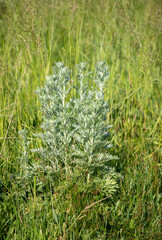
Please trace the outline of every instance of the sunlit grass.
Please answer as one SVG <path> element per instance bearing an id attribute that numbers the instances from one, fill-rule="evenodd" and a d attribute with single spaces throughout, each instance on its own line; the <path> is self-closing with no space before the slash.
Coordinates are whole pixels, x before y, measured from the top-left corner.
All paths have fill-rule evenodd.
<path id="1" fill-rule="evenodd" d="M 64 239 L 160 239 L 159 218 L 159 189 L 160 185 L 159 174 L 161 147 L 161 100 L 160 65 L 161 49 L 160 45 L 161 17 L 161 5 L 159 1 L 129 1 L 125 0 L 119 1 L 86 1 L 82 0 L 76 1 L 57 1 L 51 0 L 37 1 L 27 0 L 23 1 L 1 0 L 0 5 L 0 119 L 0 173 L 1 183 L 0 188 L 1 206 L 0 229 L 0 239 L 57 239 L 60 235 Z M 113 125 L 112 134 L 115 154 L 121 159 L 114 165 L 123 176 L 120 185 L 120 191 L 109 208 L 109 201 L 98 204 L 70 228 L 73 221 L 85 207 L 95 201 L 95 196 L 88 194 L 82 198 L 80 207 L 77 206 L 75 190 L 71 190 L 67 203 L 67 208 L 73 209 L 69 212 L 57 212 L 57 208 L 61 210 L 62 202 L 66 200 L 66 196 L 63 196 L 58 207 L 54 197 L 49 189 L 48 197 L 44 192 L 44 200 L 39 199 L 38 193 L 29 192 L 29 196 L 25 196 L 26 202 L 16 194 L 22 189 L 14 180 L 14 174 L 22 170 L 18 160 L 20 152 L 20 147 L 18 136 L 18 131 L 25 128 L 29 130 L 29 137 L 40 128 L 41 114 L 39 110 L 40 104 L 34 90 L 38 87 L 42 86 L 46 75 L 49 75 L 55 62 L 64 61 L 70 68 L 81 61 L 87 61 L 91 70 L 98 60 L 104 60 L 110 65 L 110 76 L 108 86 L 105 90 L 106 96 L 110 103 L 109 122 Z M 39 146 L 40 142 L 31 142 Z M 106 221 L 111 227 L 106 228 Z"/>

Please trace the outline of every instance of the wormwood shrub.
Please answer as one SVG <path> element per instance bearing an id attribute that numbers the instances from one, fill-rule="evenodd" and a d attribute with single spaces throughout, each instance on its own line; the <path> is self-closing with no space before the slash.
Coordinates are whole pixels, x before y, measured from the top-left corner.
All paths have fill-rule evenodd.
<path id="1" fill-rule="evenodd" d="M 111 165 L 111 160 L 117 159 L 117 157 L 110 155 L 110 149 L 112 146 L 110 142 L 110 126 L 107 121 L 107 114 L 109 110 L 108 101 L 105 100 L 104 94 L 104 90 L 107 84 L 109 74 L 107 65 L 103 62 L 99 62 L 96 66 L 95 72 L 87 72 L 85 63 L 78 64 L 76 77 L 77 86 L 71 86 L 72 72 L 59 61 L 53 69 L 53 74 L 47 78 L 43 88 L 36 91 L 41 102 L 42 119 L 42 123 L 41 127 L 43 131 L 35 135 L 35 137 L 41 138 L 43 148 L 32 149 L 34 156 L 38 159 L 36 163 L 29 164 L 27 151 L 22 155 L 23 161 L 25 161 L 23 174 L 24 178 L 33 179 L 33 175 L 47 180 L 39 181 L 39 189 L 51 178 L 55 188 L 56 186 L 55 179 L 61 178 L 67 180 L 74 178 L 76 180 L 82 178 L 83 182 L 88 186 L 92 182 L 99 187 L 104 196 L 114 193 L 117 188 L 117 175 Z M 89 87 L 88 81 L 93 78 L 94 86 Z M 21 133 L 22 139 L 26 139 L 23 135 L 27 133 L 23 131 Z M 29 142 L 24 142 L 24 146 L 28 146 Z"/>

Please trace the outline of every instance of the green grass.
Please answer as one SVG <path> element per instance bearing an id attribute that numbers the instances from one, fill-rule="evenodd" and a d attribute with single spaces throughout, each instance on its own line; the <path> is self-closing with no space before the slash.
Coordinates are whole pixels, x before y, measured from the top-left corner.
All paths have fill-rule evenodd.
<path id="1" fill-rule="evenodd" d="M 161 45 L 161 2 L 157 0 L 118 1 L 110 0 L 97 1 L 87 0 L 70 0 L 65 1 L 43 0 L 6 1 L 0 0 L 0 127 L 0 180 L 0 239 L 59 239 L 59 235 L 64 239 L 160 239 L 160 197 L 159 193 L 160 185 L 161 127 L 161 84 L 160 79 Z M 77 189 L 75 185 L 76 178 L 70 179 L 68 183 L 63 180 L 57 183 L 55 195 L 51 190 L 50 183 L 40 196 L 36 186 L 37 178 L 33 179 L 33 186 L 27 186 L 28 195 L 24 197 L 23 188 L 15 176 L 21 169 L 19 158 L 21 150 L 18 135 L 18 131 L 25 128 L 29 130 L 29 138 L 40 129 L 41 117 L 40 104 L 33 90 L 43 85 L 46 75 L 49 75 L 55 62 L 62 61 L 70 68 L 81 61 L 88 62 L 90 70 L 94 68 L 95 63 L 100 60 L 104 60 L 110 65 L 110 73 L 109 84 L 106 90 L 106 96 L 110 103 L 109 122 L 114 125 L 112 132 L 113 153 L 121 159 L 113 165 L 124 177 L 120 180 L 118 194 L 111 198 L 95 203 L 104 198 L 97 187 L 96 192 L 91 192 L 92 186 L 82 185 L 81 179 Z M 32 141 L 32 145 L 40 146 L 41 143 Z M 85 206 L 91 206 L 86 212 Z"/>

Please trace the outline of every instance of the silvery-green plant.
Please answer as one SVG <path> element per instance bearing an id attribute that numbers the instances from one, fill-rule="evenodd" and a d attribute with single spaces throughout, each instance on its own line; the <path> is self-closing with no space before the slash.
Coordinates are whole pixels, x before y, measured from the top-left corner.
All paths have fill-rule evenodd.
<path id="1" fill-rule="evenodd" d="M 62 63 L 58 62 L 53 69 L 53 75 L 49 76 L 46 81 L 44 87 L 40 90 L 36 91 L 39 96 L 41 103 L 41 109 L 43 114 L 42 118 L 43 122 L 41 126 L 44 132 L 36 135 L 41 138 L 44 146 L 42 149 L 36 149 L 32 152 L 38 152 L 43 159 L 47 161 L 45 162 L 52 167 L 56 171 L 60 169 L 60 167 L 65 167 L 66 171 L 67 171 L 69 165 L 71 150 L 70 146 L 72 141 L 73 132 L 71 126 L 72 119 L 71 110 L 71 104 L 67 100 L 67 98 L 71 88 L 69 82 L 71 74 L 68 68 Z"/>
<path id="2" fill-rule="evenodd" d="M 109 110 L 108 101 L 105 100 L 104 93 L 105 87 L 106 87 L 109 74 L 108 70 L 108 66 L 103 62 L 99 62 L 96 67 L 96 72 L 95 76 L 92 76 L 96 85 L 95 88 L 91 87 L 91 88 L 88 87 L 88 83 L 84 83 L 84 79 L 91 73 L 84 73 L 86 69 L 86 65 L 84 63 L 77 65 L 78 70 L 78 74 L 77 76 L 80 83 L 80 87 L 78 91 L 79 98 L 75 98 L 74 111 L 75 120 L 76 120 L 74 127 L 75 128 L 74 137 L 76 142 L 73 153 L 74 160 L 76 164 L 80 166 L 87 171 L 87 180 L 89 181 L 90 174 L 92 174 L 96 171 L 101 170 L 102 174 L 110 169 L 109 165 L 109 161 L 113 159 L 118 159 L 115 157 L 110 155 L 108 151 L 112 146 L 109 140 L 110 136 L 110 131 L 111 125 L 108 124 L 107 119 L 107 115 Z"/>
<path id="3" fill-rule="evenodd" d="M 111 155 L 109 151 L 112 146 L 110 142 L 110 130 L 111 126 L 108 124 L 107 117 L 109 109 L 108 103 L 105 99 L 104 93 L 109 75 L 108 66 L 103 62 L 99 62 L 96 66 L 95 73 L 87 72 L 86 63 L 77 64 L 77 73 L 76 77 L 77 81 L 77 86 L 71 86 L 72 72 L 62 63 L 59 61 L 53 69 L 53 74 L 47 78 L 43 88 L 36 91 L 41 102 L 42 119 L 42 123 L 41 127 L 43 131 L 41 133 L 35 134 L 35 136 L 41 138 L 43 148 L 33 149 L 32 152 L 38 154 L 42 164 L 34 164 L 27 169 L 31 172 L 40 169 L 45 172 L 50 173 L 60 172 L 60 170 L 65 172 L 65 176 L 75 171 L 75 169 L 79 169 L 80 173 L 86 173 L 87 183 L 90 181 L 90 178 L 98 174 L 103 177 L 103 181 L 110 182 L 110 176 L 116 177 L 114 170 L 110 166 L 110 161 L 117 158 Z M 95 86 L 89 88 L 89 79 L 93 79 Z M 109 178 L 105 178 L 109 173 Z"/>

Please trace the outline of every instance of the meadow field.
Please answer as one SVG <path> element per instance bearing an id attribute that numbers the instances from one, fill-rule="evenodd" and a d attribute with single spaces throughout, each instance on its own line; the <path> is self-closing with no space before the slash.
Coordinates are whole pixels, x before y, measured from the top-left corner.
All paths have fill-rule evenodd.
<path id="1" fill-rule="evenodd" d="M 88 239 L 131 240 L 161 240 L 160 220 L 161 216 L 160 207 L 160 176 L 161 138 L 162 134 L 161 121 L 161 108 L 162 104 L 161 89 L 161 58 L 162 5 L 160 0 L 64 0 L 0 0 L 0 239 L 5 240 L 9 239 L 22 240 L 28 239 L 35 240 L 55 239 L 70 240 Z M 34 90 L 43 86 L 47 77 L 52 73 L 52 68 L 56 62 L 64 62 L 67 67 L 74 70 L 76 65 L 83 61 L 87 63 L 89 71 L 93 71 L 98 61 L 105 61 L 109 68 L 109 74 L 108 85 L 105 90 L 105 98 L 109 103 L 108 122 L 113 126 L 111 130 L 111 153 L 120 159 L 110 162 L 112 166 L 120 176 L 117 180 L 118 190 L 108 198 L 100 192 L 100 187 L 94 189 L 91 183 L 86 184 L 78 175 L 65 178 L 63 173 L 54 179 L 46 177 L 46 174 L 32 177 L 26 182 L 22 180 L 23 164 L 24 158 L 29 163 L 29 167 L 40 161 L 32 155 L 27 159 L 26 152 L 33 148 L 40 148 L 42 144 L 41 140 L 33 137 L 37 132 L 41 132 L 42 113 L 40 109 L 40 101 Z M 22 146 L 22 140 L 18 132 L 24 129 L 27 131 L 26 144 Z M 94 85 L 93 81 L 89 81 L 89 85 Z M 77 83 L 77 78 L 72 81 Z"/>

